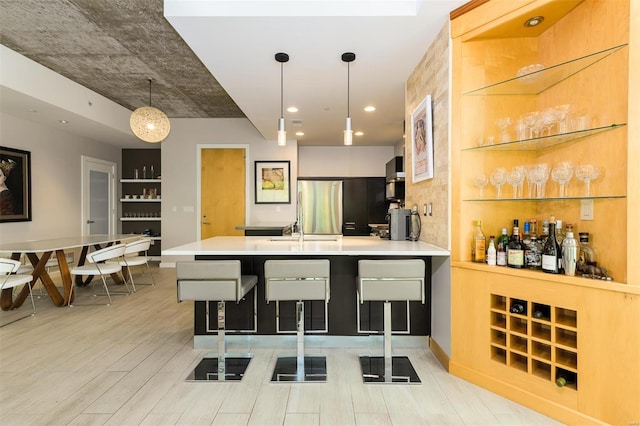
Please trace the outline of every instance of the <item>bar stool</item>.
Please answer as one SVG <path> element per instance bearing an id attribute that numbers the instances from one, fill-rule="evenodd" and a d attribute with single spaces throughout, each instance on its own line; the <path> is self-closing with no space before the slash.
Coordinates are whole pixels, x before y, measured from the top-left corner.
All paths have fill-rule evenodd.
<path id="1" fill-rule="evenodd" d="M 423 305 L 425 301 L 425 262 L 421 259 L 399 259 L 397 260 L 359 260 L 358 265 L 359 274 L 356 280 L 357 287 L 358 303 L 362 304 L 365 301 L 384 301 L 384 356 L 360 356 L 360 361 L 364 383 L 420 383 L 420 379 L 407 356 L 392 356 L 391 334 L 391 301 L 420 301 Z"/>
<path id="2" fill-rule="evenodd" d="M 240 302 L 248 292 L 254 288 L 258 280 L 256 275 L 241 275 L 241 262 L 237 260 L 221 260 L 217 261 L 202 261 L 176 262 L 177 286 L 177 298 L 179 303 L 184 300 L 201 301 L 217 301 L 217 319 L 218 325 L 217 346 L 218 352 L 216 357 L 205 356 L 187 380 L 201 380 L 214 381 L 241 380 L 251 359 L 251 354 L 228 356 L 226 350 L 225 329 L 225 305 L 226 301 Z M 254 289 L 254 307 L 256 303 L 256 293 Z"/>
<path id="3" fill-rule="evenodd" d="M 276 382 L 326 382 L 326 356 L 305 356 L 304 343 L 304 300 L 323 300 L 325 307 L 324 317 L 325 325 L 323 332 L 328 332 L 328 303 L 330 296 L 330 264 L 328 259 L 315 259 L 313 260 L 265 260 L 265 292 L 267 304 L 271 301 L 276 301 L 276 332 L 281 333 L 279 322 L 279 301 L 296 301 L 296 335 L 297 357 L 278 357 L 271 381 Z"/>

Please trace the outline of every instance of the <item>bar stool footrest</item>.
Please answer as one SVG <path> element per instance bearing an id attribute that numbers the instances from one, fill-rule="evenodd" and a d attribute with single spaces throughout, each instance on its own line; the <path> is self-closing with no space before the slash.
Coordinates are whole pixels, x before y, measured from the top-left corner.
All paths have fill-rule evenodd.
<path id="1" fill-rule="evenodd" d="M 315 357 L 313 356 L 304 356 L 304 365 L 298 366 L 298 357 L 278 357 L 271 380 L 271 382 L 326 382 L 327 374 L 326 361 L 326 357 L 322 356 Z"/>
<path id="2" fill-rule="evenodd" d="M 407 356 L 392 356 L 392 369 L 391 378 L 385 376 L 385 357 L 381 356 L 359 356 L 363 380 L 364 383 L 382 383 L 405 384 L 419 384 L 421 382 L 413 366 Z"/>
<path id="3" fill-rule="evenodd" d="M 252 357 L 225 357 L 225 373 L 224 378 L 218 378 L 218 360 L 217 356 L 205 356 L 199 363 L 186 379 L 186 381 L 241 381 Z"/>

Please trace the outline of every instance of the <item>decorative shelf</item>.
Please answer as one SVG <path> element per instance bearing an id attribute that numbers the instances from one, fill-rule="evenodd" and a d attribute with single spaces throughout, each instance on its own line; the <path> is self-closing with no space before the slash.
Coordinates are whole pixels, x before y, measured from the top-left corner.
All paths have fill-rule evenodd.
<path id="1" fill-rule="evenodd" d="M 121 198 L 120 201 L 121 202 L 161 202 L 161 200 L 160 198 L 152 199 L 143 199 L 141 198 L 137 199 L 133 199 Z"/>
<path id="2" fill-rule="evenodd" d="M 133 217 L 127 218 L 128 217 L 123 217 L 119 220 L 123 222 L 146 221 L 161 221 L 161 217 Z"/>
<path id="3" fill-rule="evenodd" d="M 538 137 L 529 139 L 517 140 L 489 145 L 481 145 L 463 149 L 463 151 L 536 151 L 591 136 L 600 133 L 617 129 L 626 126 L 626 122 L 619 124 L 612 124 L 607 126 L 576 131 L 560 134 Z"/>
<path id="4" fill-rule="evenodd" d="M 120 179 L 120 182 L 123 183 L 161 183 L 161 179 Z"/>
<path id="5" fill-rule="evenodd" d="M 464 95 L 537 95 L 586 68 L 619 51 L 628 45 L 624 44 L 579 58 L 552 66 L 518 77 L 513 78 L 483 87 L 464 93 Z"/>
<path id="6" fill-rule="evenodd" d="M 584 200 L 591 199 L 595 200 L 602 199 L 623 199 L 627 197 L 623 195 L 603 195 L 601 196 L 577 196 L 557 197 L 535 198 L 493 198 L 463 199 L 463 201 L 478 202 L 502 202 L 517 201 L 515 202 L 524 201 L 537 201 L 541 202 L 548 201 L 561 201 Z"/>

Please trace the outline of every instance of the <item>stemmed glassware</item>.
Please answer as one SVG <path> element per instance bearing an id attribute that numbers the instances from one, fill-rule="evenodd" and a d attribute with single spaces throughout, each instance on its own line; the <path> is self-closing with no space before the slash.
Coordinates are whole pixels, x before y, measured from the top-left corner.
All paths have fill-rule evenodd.
<path id="1" fill-rule="evenodd" d="M 590 182 L 595 179 L 601 174 L 599 168 L 592 164 L 586 164 L 584 165 L 580 165 L 575 168 L 575 177 L 586 183 L 586 196 L 590 196 Z"/>
<path id="2" fill-rule="evenodd" d="M 508 173 L 507 178 L 507 182 L 512 185 L 513 191 L 513 198 L 518 198 L 518 188 L 520 184 L 524 181 L 524 171 L 520 168 L 516 167 Z"/>
<path id="3" fill-rule="evenodd" d="M 501 189 L 502 185 L 506 182 L 507 178 L 507 172 L 505 168 L 498 168 L 490 175 L 490 181 L 492 185 L 496 186 L 496 192 L 497 190 L 496 198 L 501 198 Z"/>
<path id="4" fill-rule="evenodd" d="M 484 174 L 480 174 L 475 176 L 474 175 L 473 182 L 474 186 L 478 187 L 480 191 L 480 198 L 483 198 L 483 187 L 487 185 L 488 183 L 488 179 Z"/>
<path id="5" fill-rule="evenodd" d="M 553 168 L 551 172 L 551 178 L 555 181 L 560 185 L 559 190 L 559 197 L 565 197 L 565 184 L 570 181 L 573 175 L 573 168 L 569 162 L 563 161 Z"/>
<path id="6" fill-rule="evenodd" d="M 504 118 L 500 118 L 496 121 L 496 125 L 500 128 L 501 133 L 500 142 L 501 143 L 509 142 L 511 139 L 510 135 L 507 133 L 507 129 L 512 123 L 511 118 L 509 117 L 502 117 Z"/>
<path id="7" fill-rule="evenodd" d="M 550 170 L 548 164 L 544 163 L 539 163 L 534 166 L 530 172 L 530 178 L 532 182 L 536 185 L 536 198 L 544 198 L 545 194 L 545 185 L 548 179 Z"/>

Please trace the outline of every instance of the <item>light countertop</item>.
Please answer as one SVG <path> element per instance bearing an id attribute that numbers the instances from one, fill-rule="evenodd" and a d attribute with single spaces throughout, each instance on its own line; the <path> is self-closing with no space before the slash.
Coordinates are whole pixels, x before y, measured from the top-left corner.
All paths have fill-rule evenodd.
<path id="1" fill-rule="evenodd" d="M 245 225 L 239 225 L 234 229 L 241 230 L 260 230 L 281 229 L 291 227 L 294 223 L 290 221 L 288 222 L 257 222 Z"/>
<path id="2" fill-rule="evenodd" d="M 450 251 L 421 241 L 392 241 L 369 236 L 361 237 L 346 237 L 338 236 L 336 241 L 312 241 L 306 240 L 302 243 L 286 237 L 276 237 L 260 236 L 252 237 L 231 236 L 227 237 L 214 237 L 163 250 L 161 255 L 335 255 L 355 256 L 359 255 L 400 256 L 450 256 Z M 323 236 L 308 236 L 304 237 L 310 239 Z"/>

